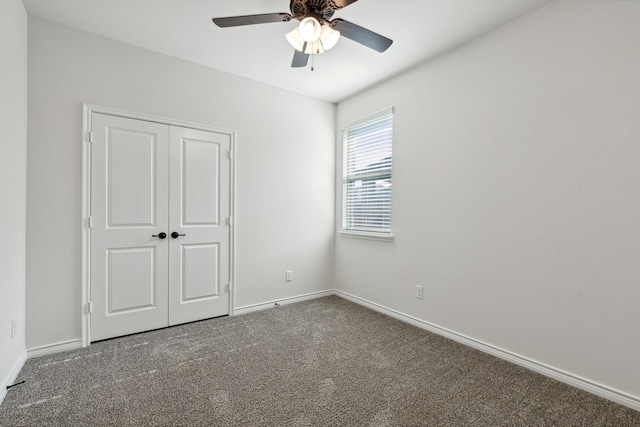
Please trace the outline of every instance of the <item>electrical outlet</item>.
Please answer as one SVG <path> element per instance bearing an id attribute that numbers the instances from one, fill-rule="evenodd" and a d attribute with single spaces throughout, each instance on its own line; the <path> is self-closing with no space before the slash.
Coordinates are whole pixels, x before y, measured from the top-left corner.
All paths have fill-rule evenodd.
<path id="1" fill-rule="evenodd" d="M 293 271 L 290 270 L 286 271 L 286 275 L 285 278 L 286 282 L 291 282 L 293 280 L 292 277 L 292 272 Z"/>
<path id="2" fill-rule="evenodd" d="M 420 285 L 416 286 L 416 298 L 419 299 L 423 299 L 423 286 L 418 286 Z"/>
<path id="3" fill-rule="evenodd" d="M 11 322 L 11 338 L 13 339 L 15 337 L 16 333 L 16 321 L 14 318 Z"/>

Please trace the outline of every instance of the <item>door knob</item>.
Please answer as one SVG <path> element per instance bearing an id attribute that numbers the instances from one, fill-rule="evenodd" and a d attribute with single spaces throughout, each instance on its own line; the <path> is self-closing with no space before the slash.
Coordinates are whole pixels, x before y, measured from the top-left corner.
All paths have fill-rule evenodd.
<path id="1" fill-rule="evenodd" d="M 176 238 L 180 236 L 185 236 L 185 234 L 179 234 L 179 233 L 174 231 L 174 232 L 171 233 L 171 237 L 174 238 Z"/>
<path id="2" fill-rule="evenodd" d="M 161 239 L 165 239 L 167 236 L 168 235 L 164 232 L 162 232 L 156 235 L 152 235 L 152 237 L 157 237 Z"/>

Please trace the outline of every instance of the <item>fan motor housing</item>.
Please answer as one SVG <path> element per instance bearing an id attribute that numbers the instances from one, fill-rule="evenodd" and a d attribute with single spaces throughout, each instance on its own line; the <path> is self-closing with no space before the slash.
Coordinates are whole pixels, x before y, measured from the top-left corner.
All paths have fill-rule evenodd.
<path id="1" fill-rule="evenodd" d="M 290 0 L 290 8 L 291 12 L 294 17 L 304 17 L 310 15 L 320 16 L 326 20 L 330 20 L 338 8 L 332 0 Z"/>

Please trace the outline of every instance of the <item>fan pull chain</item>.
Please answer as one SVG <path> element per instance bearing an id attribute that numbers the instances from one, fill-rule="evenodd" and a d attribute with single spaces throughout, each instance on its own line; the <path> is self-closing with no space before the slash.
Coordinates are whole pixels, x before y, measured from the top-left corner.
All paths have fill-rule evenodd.
<path id="1" fill-rule="evenodd" d="M 312 62 L 311 71 L 314 71 L 314 57 L 316 54 L 320 54 L 320 47 L 322 47 L 324 49 L 322 42 L 322 40 L 318 40 L 314 45 L 318 44 L 321 46 L 318 46 L 317 45 L 315 54 L 312 54 Z"/>

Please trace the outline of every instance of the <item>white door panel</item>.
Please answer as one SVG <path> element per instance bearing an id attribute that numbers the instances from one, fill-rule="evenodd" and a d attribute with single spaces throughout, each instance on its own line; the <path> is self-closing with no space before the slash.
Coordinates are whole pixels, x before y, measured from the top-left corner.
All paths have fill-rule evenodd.
<path id="1" fill-rule="evenodd" d="M 180 166 L 182 174 L 181 185 L 181 200 L 182 204 L 181 221 L 181 226 L 219 225 L 220 171 L 220 145 L 206 141 L 183 138 L 179 141 L 181 145 L 182 164 Z"/>
<path id="2" fill-rule="evenodd" d="M 177 127 L 172 127 L 170 135 L 170 156 L 171 168 L 170 193 L 170 231 L 183 235 L 176 238 L 171 237 L 170 254 L 169 324 L 175 324 L 228 314 L 229 294 L 226 286 L 229 282 L 229 227 L 227 222 L 230 212 L 229 181 L 230 177 L 230 135 Z"/>
<path id="3" fill-rule="evenodd" d="M 106 142 L 107 204 L 107 223 L 109 228 L 119 227 L 154 226 L 157 218 L 155 201 L 156 197 L 155 191 L 158 186 L 156 172 L 157 146 L 158 142 L 156 135 L 128 130 L 113 128 L 107 128 Z"/>
<path id="4" fill-rule="evenodd" d="M 92 200 L 91 213 L 93 220 L 91 235 L 91 298 L 92 302 L 91 339 L 96 340 L 167 326 L 168 293 L 168 273 L 166 265 L 168 254 L 168 242 L 152 236 L 168 230 L 168 131 L 166 126 L 148 122 L 94 113 L 92 117 Z"/>
<path id="5" fill-rule="evenodd" d="M 156 252 L 154 246 L 144 248 L 107 249 L 106 281 L 107 307 L 106 316 L 157 307 L 157 286 L 155 282 Z"/>
<path id="6" fill-rule="evenodd" d="M 205 244 L 187 245 L 181 244 L 181 264 L 182 268 L 181 287 L 181 298 L 182 302 L 193 302 L 206 300 L 220 296 L 219 257 L 219 244 Z"/>

